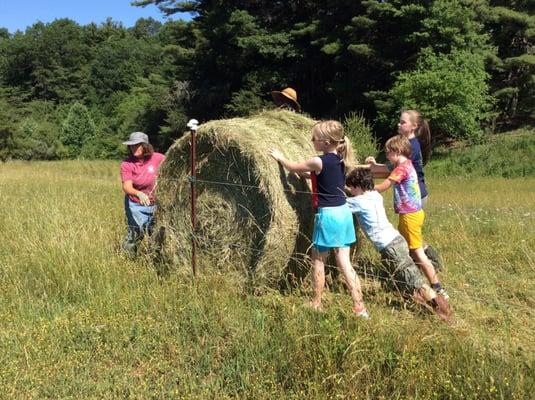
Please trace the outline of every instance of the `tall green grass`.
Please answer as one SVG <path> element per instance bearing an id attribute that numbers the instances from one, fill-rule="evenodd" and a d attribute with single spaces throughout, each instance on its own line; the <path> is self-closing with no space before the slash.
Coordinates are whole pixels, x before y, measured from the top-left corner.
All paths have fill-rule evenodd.
<path id="1" fill-rule="evenodd" d="M 535 163 L 533 159 L 535 152 L 535 130 L 524 129 L 512 133 L 495 135 L 488 137 L 485 143 L 477 145 L 463 145 L 452 148 L 441 147 L 435 150 L 432 156 L 433 161 L 428 168 L 429 172 L 436 176 L 493 176 L 506 178 L 535 176 Z"/>
<path id="2" fill-rule="evenodd" d="M 431 194 L 426 231 L 427 239 L 441 250 L 447 265 L 442 279 L 451 295 L 457 321 L 449 327 L 430 315 L 401 303 L 396 295 L 383 290 L 372 276 L 364 280 L 364 294 L 373 319 L 369 321 L 354 320 L 350 315 L 351 301 L 340 284 L 327 293 L 324 313 L 319 314 L 302 307 L 310 293 L 307 285 L 287 295 L 271 288 L 256 296 L 236 273 L 203 269 L 196 280 L 191 279 L 188 265 L 161 278 L 146 259 L 130 260 L 121 256 L 119 245 L 125 230 L 117 162 L 75 162 L 0 164 L 0 192 L 3 203 L 0 256 L 0 398 L 19 399 L 142 399 L 271 398 L 446 399 L 530 399 L 535 388 L 534 370 L 535 286 L 534 179 L 470 178 L 439 178 L 429 174 Z M 375 263 L 378 257 L 366 243 L 362 255 Z"/>

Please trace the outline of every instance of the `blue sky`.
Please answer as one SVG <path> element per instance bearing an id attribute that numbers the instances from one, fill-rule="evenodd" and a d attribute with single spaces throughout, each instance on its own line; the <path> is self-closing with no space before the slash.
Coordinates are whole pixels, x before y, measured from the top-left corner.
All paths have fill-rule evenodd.
<path id="1" fill-rule="evenodd" d="M 0 27 L 6 28 L 12 33 L 18 30 L 22 30 L 38 21 L 46 23 L 59 18 L 69 18 L 83 25 L 93 22 L 98 23 L 104 22 L 108 16 L 115 21 L 122 22 L 125 27 L 131 27 L 137 19 L 142 18 L 152 17 L 163 22 L 165 19 L 156 6 L 136 7 L 130 5 L 131 0 L 6 0 L 0 0 Z M 173 15 L 173 19 L 183 18 L 189 19 L 188 13 L 184 15 Z"/>

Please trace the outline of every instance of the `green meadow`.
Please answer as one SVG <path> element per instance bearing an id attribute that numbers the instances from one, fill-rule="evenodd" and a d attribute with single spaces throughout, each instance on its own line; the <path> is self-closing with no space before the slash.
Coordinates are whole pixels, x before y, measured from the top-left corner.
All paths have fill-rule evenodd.
<path id="1" fill-rule="evenodd" d="M 509 178 L 459 174 L 447 176 L 438 173 L 444 160 L 437 160 L 427 168 L 431 197 L 427 210 L 426 239 L 441 250 L 446 266 L 441 278 L 450 294 L 456 320 L 449 326 L 428 313 L 403 302 L 357 265 L 364 283 L 364 296 L 373 319 L 367 321 L 352 319 L 350 298 L 336 278 L 326 294 L 325 313 L 316 313 L 304 307 L 310 293 L 307 283 L 288 294 L 269 287 L 251 291 L 237 272 L 211 269 L 204 264 L 194 280 L 187 264 L 162 277 L 146 257 L 129 261 L 120 252 L 124 221 L 117 161 L 12 162 L 0 165 L 1 232 L 0 265 L 0 397 L 8 399 L 222 399 L 233 398 L 256 399 L 532 399 L 535 388 L 535 177 Z M 377 262 L 377 256 L 366 243 L 360 257 L 368 263 Z"/>

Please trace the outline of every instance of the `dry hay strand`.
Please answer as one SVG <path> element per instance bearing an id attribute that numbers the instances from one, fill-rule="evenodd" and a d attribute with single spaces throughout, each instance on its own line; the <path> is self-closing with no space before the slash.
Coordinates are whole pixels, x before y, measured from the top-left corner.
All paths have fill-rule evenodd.
<path id="1" fill-rule="evenodd" d="M 310 138 L 314 121 L 299 114 L 279 110 L 263 112 L 252 117 L 210 121 L 200 126 L 197 133 L 197 230 L 191 231 L 189 165 L 190 137 L 186 134 L 170 148 L 160 170 L 157 191 L 159 202 L 156 230 L 165 234 L 160 235 L 160 254 L 166 262 L 179 267 L 189 266 L 191 262 L 191 237 L 195 237 L 197 245 L 197 258 L 200 269 L 215 268 L 220 271 L 237 270 L 259 282 L 270 285 L 296 277 L 302 277 L 306 269 L 306 256 L 312 232 L 313 214 L 310 190 L 306 180 L 284 170 L 268 153 L 272 147 L 280 148 L 290 160 L 305 160 L 315 153 Z"/>

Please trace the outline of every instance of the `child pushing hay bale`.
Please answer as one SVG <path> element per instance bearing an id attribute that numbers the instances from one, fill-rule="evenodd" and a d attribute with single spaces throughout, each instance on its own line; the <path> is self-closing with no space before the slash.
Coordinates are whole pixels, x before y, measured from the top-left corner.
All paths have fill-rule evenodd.
<path id="1" fill-rule="evenodd" d="M 159 203 L 156 228 L 162 233 L 160 247 L 164 258 L 179 267 L 189 267 L 191 259 L 191 234 L 197 239 L 197 259 L 200 270 L 211 268 L 222 270 L 244 270 L 260 282 L 272 284 L 293 276 L 301 276 L 308 270 L 305 256 L 310 245 L 313 219 L 313 211 L 310 190 L 305 180 L 285 170 L 271 159 L 268 150 L 275 146 L 284 149 L 285 154 L 295 159 L 304 159 L 314 151 L 310 137 L 314 121 L 301 115 L 286 111 L 268 111 L 250 117 L 211 121 L 200 126 L 197 132 L 197 228 L 195 232 L 191 230 L 189 165 L 190 137 L 186 135 L 177 141 L 168 151 L 166 160 L 161 166 L 157 188 Z"/>

